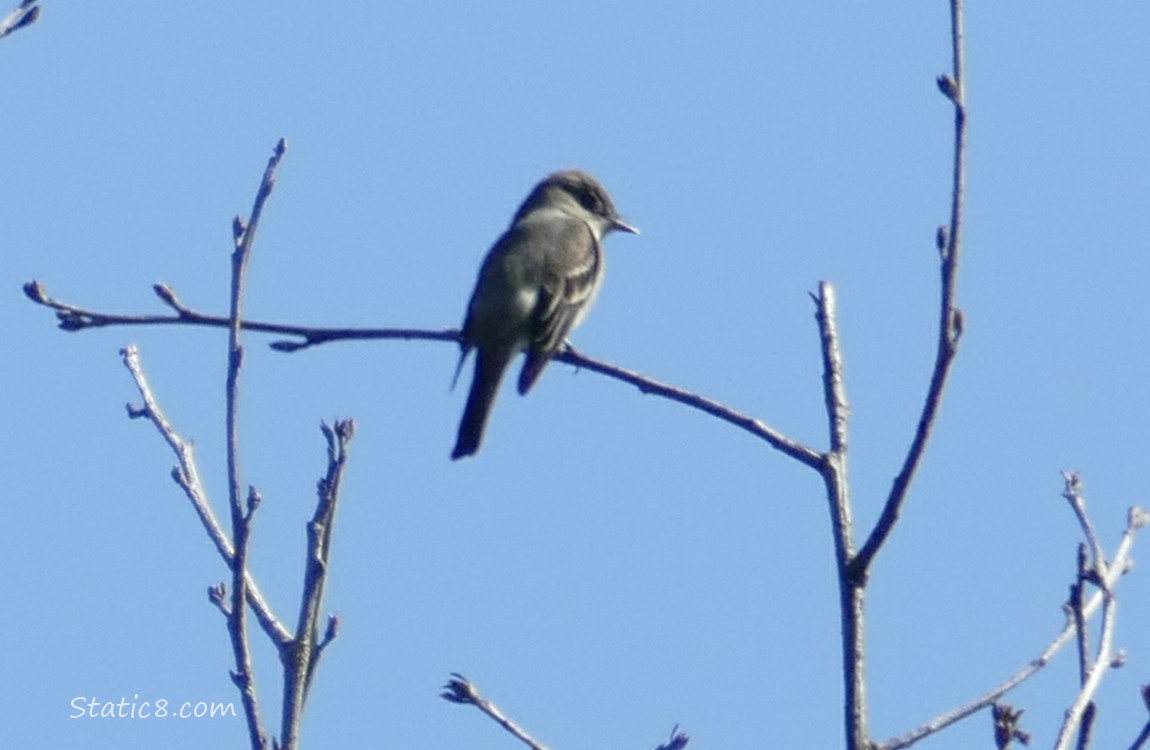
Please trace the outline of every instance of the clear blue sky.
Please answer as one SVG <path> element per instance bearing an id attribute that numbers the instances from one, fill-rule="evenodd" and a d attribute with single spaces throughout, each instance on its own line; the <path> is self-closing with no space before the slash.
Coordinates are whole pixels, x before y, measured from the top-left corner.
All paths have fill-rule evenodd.
<path id="1" fill-rule="evenodd" d="M 588 353 L 729 403 L 820 449 L 827 443 L 811 292 L 824 278 L 837 285 L 853 419 L 852 477 L 859 525 L 872 523 L 911 436 L 932 360 L 938 280 L 933 234 L 948 212 L 952 110 L 933 83 L 951 65 L 946 3 L 280 3 L 47 2 L 40 22 L 0 42 L 0 204 L 5 415 L 0 482 L 8 496 L 0 729 L 8 747 L 198 748 L 246 743 L 242 720 L 69 720 L 73 697 L 236 701 L 224 624 L 203 592 L 227 573 L 168 474 L 173 459 L 150 426 L 124 418 L 135 391 L 116 351 L 133 341 L 169 417 L 195 444 L 216 508 L 223 513 L 223 336 L 219 331 L 112 329 L 65 335 L 19 292 L 31 277 L 65 300 L 118 312 L 161 311 L 149 288 L 162 280 L 203 311 L 226 310 L 231 216 L 246 212 L 276 138 L 290 143 L 251 261 L 247 306 L 253 318 L 323 325 L 457 327 L 480 259 L 535 180 L 558 167 L 579 166 L 599 175 L 640 235 L 611 237 L 606 287 L 574 342 Z M 304 746 L 508 748 L 514 742 L 484 717 L 436 697 L 449 672 L 460 671 L 542 741 L 555 748 L 653 748 L 678 721 L 698 748 L 841 746 L 839 638 L 828 514 L 818 476 L 730 426 L 596 375 L 553 365 L 527 399 L 505 389 L 477 459 L 448 461 L 465 391 L 448 389 L 458 350 L 446 344 L 371 341 L 279 355 L 251 335 L 242 402 L 243 477 L 264 493 L 253 546 L 254 571 L 279 613 L 294 622 L 305 531 L 324 457 L 319 420 L 352 415 L 360 425 L 341 507 L 327 610 L 341 613 L 344 631 L 323 662 L 305 722 Z M 1150 149 L 1150 4 L 972 3 L 967 19 L 970 138 L 968 221 L 959 296 L 968 325 L 937 433 L 899 529 L 877 562 L 869 595 L 868 670 L 874 737 L 886 739 L 988 689 L 1036 656 L 1059 628 L 1079 534 L 1060 494 L 1060 469 L 1080 469 L 1103 542 L 1112 550 L 1130 506 L 1147 498 Z M 1135 688 L 1150 679 L 1150 579 L 1141 567 L 1121 588 L 1117 642 L 1131 657 L 1104 685 L 1097 747 L 1125 747 L 1146 717 Z M 1039 747 L 1049 746 L 1076 684 L 1072 654 L 1012 695 Z M 991 747 L 989 718 L 980 715 L 923 748 Z M 261 644 L 259 688 L 278 723 L 278 664 Z"/>

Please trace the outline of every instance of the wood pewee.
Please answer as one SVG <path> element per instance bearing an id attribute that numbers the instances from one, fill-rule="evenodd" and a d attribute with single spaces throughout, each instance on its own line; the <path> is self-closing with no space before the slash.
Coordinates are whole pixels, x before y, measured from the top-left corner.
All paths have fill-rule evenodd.
<path id="1" fill-rule="evenodd" d="M 469 352 L 476 348 L 475 373 L 452 456 L 454 460 L 477 452 L 501 379 L 512 358 L 522 349 L 527 352 L 517 385 L 521 395 L 528 392 L 572 329 L 580 323 L 595 298 L 604 276 L 603 237 L 614 230 L 638 234 L 638 230 L 621 220 L 608 193 L 592 175 L 575 169 L 553 173 L 537 184 L 515 214 L 507 231 L 495 242 L 482 263 L 462 329 L 462 349 L 456 379 Z"/>

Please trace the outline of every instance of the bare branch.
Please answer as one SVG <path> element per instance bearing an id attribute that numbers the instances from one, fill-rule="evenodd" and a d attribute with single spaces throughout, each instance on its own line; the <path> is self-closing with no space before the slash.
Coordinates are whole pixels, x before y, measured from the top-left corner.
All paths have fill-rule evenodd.
<path id="1" fill-rule="evenodd" d="M 185 493 L 205 530 L 226 564 L 231 568 L 234 556 L 232 541 L 224 531 L 211 508 L 199 474 L 193 444 L 179 435 L 164 414 L 143 371 L 136 345 L 130 345 L 120 351 L 124 363 L 134 381 L 143 401 L 143 407 L 127 406 L 131 418 L 144 418 L 153 423 L 175 454 L 179 463 L 172 471 L 173 478 Z M 279 646 L 291 640 L 291 634 L 273 613 L 250 573 L 246 579 L 247 600 L 265 633 Z"/>
<path id="2" fill-rule="evenodd" d="M 885 503 L 881 516 L 859 553 L 854 565 L 856 576 L 864 577 L 873 559 L 891 532 L 899 516 L 911 482 L 924 454 L 925 448 L 936 421 L 944 390 L 963 330 L 963 316 L 956 303 L 958 270 L 962 246 L 961 242 L 964 205 L 966 145 L 966 109 L 964 91 L 963 15 L 962 0 L 951 0 L 951 16 L 953 73 L 939 78 L 940 88 L 954 107 L 954 146 L 951 215 L 948 228 L 939 230 L 941 294 L 936 357 L 927 394 L 912 443 Z"/>
<path id="3" fill-rule="evenodd" d="M 154 284 L 153 290 L 163 303 L 175 311 L 176 315 L 131 315 L 107 313 L 78 306 L 51 297 L 41 282 L 33 280 L 22 285 L 25 295 L 35 303 L 55 311 L 59 329 L 75 332 L 97 328 L 117 326 L 188 325 L 229 329 L 231 318 L 203 313 L 185 305 L 179 300 L 171 286 L 164 284 Z M 269 345 L 276 350 L 286 352 L 298 351 L 318 344 L 349 340 L 400 339 L 459 342 L 460 333 L 458 329 L 447 329 L 440 331 L 395 328 L 373 329 L 325 328 L 251 321 L 241 322 L 242 330 L 298 337 L 303 341 L 274 341 Z"/>
<path id="4" fill-rule="evenodd" d="M 997 703 L 1003 696 L 1050 663 L 1054 656 L 1075 637 L 1076 627 L 1073 618 L 1068 618 L 1063 628 L 1042 653 L 1013 675 L 981 697 L 939 716 L 920 726 L 905 735 L 874 745 L 874 750 L 898 750 L 912 745 L 920 740 Z M 1135 533 L 1150 520 L 1147 512 L 1137 507 L 1132 507 L 1128 514 L 1127 526 L 1115 552 L 1113 564 L 1109 568 L 1101 591 L 1095 592 L 1083 606 L 1083 616 L 1090 619 L 1103 603 L 1105 590 L 1112 590 L 1127 570 L 1130 562 Z"/>
<path id="5" fill-rule="evenodd" d="M 1090 546 L 1093 566 L 1087 567 L 1085 545 L 1080 545 L 1078 552 L 1078 577 L 1074 588 L 1079 601 L 1072 597 L 1071 606 L 1077 631 L 1080 660 L 1081 688 L 1072 705 L 1066 713 L 1057 741 L 1056 750 L 1064 750 L 1069 747 L 1075 735 L 1079 737 L 1078 747 L 1087 748 L 1096 710 L 1093 699 L 1106 673 L 1113 665 L 1113 632 L 1115 627 L 1116 599 L 1107 581 L 1107 566 L 1102 548 L 1085 508 L 1085 502 L 1081 495 L 1081 479 L 1077 473 L 1064 472 L 1065 487 L 1063 495 L 1070 503 Z M 1088 662 L 1089 653 L 1085 629 L 1085 617 L 1081 609 L 1080 597 L 1088 581 L 1096 583 L 1100 587 L 1103 601 L 1102 630 L 1093 664 Z"/>
<path id="6" fill-rule="evenodd" d="M 1077 650 L 1079 662 L 1079 671 L 1080 685 L 1084 685 L 1089 675 L 1089 647 L 1088 624 L 1083 609 L 1086 582 L 1088 577 L 1087 553 L 1085 544 L 1079 544 L 1077 558 L 1077 573 L 1075 583 L 1070 586 L 1070 596 L 1067 604 L 1075 625 Z"/>
<path id="7" fill-rule="evenodd" d="M 548 750 L 545 746 L 535 740 L 511 720 L 499 711 L 497 707 L 481 695 L 472 683 L 459 673 L 451 673 L 452 678 L 444 687 L 444 691 L 440 696 L 446 700 L 463 705 L 473 705 L 492 719 L 511 734 L 533 750 Z"/>
<path id="8" fill-rule="evenodd" d="M 1085 502 L 1081 494 L 1082 484 L 1079 474 L 1075 472 L 1062 472 L 1065 484 L 1063 496 L 1070 504 L 1081 527 L 1089 545 L 1092 558 L 1092 565 L 1097 576 L 1104 577 L 1106 565 L 1105 556 L 1098 537 L 1086 512 Z"/>
<path id="9" fill-rule="evenodd" d="M 847 452 L 850 409 L 846 396 L 842 354 L 839 340 L 837 320 L 837 305 L 834 287 L 828 282 L 822 281 L 819 288 L 819 294 L 815 299 L 818 306 L 817 318 L 819 325 L 824 367 L 824 397 L 829 424 L 830 448 L 832 453 L 843 455 Z"/>
<path id="10" fill-rule="evenodd" d="M 836 295 L 832 284 L 823 281 L 815 298 L 823 364 L 824 397 L 831 449 L 825 456 L 820 472 L 824 480 L 831 518 L 840 596 L 840 629 L 842 641 L 842 663 L 845 692 L 844 719 L 847 747 L 851 750 L 865 750 L 869 745 L 865 673 L 864 607 L 865 579 L 855 576 L 851 567 L 854 552 L 853 529 L 847 455 L 850 408 L 846 397 L 842 355 L 838 332 Z"/>
<path id="11" fill-rule="evenodd" d="M 307 530 L 308 543 L 303 593 L 294 643 L 291 649 L 281 651 L 281 660 L 284 665 L 284 706 L 281 737 L 285 748 L 296 744 L 304 704 L 322 652 L 337 635 L 339 619 L 334 616 L 328 619 L 325 633 L 321 639 L 318 626 L 329 565 L 333 525 L 350 443 L 355 431 L 354 420 L 339 420 L 332 428 L 325 424 L 321 428 L 327 442 L 328 464 L 325 476 L 319 481 L 317 507 Z"/>
<path id="12" fill-rule="evenodd" d="M 655 380 L 615 365 L 594 359 L 569 346 L 554 355 L 554 360 L 599 373 L 635 386 L 643 393 L 657 395 L 702 411 L 742 429 L 767 442 L 774 448 L 809 467 L 820 470 L 824 459 L 820 453 L 803 444 L 788 437 L 761 421 L 734 410 L 718 402 Z"/>
<path id="13" fill-rule="evenodd" d="M 764 422 L 705 397 L 647 377 L 635 372 L 588 356 L 569 346 L 554 355 L 554 360 L 599 373 L 635 386 L 643 393 L 658 395 L 715 416 L 764 440 L 781 452 L 816 470 L 821 470 L 823 455 L 811 448 L 790 438 Z M 164 303 L 176 311 L 176 315 L 114 315 L 72 305 L 50 297 L 40 282 L 32 281 L 24 285 L 24 292 L 32 301 L 56 311 L 62 329 L 70 331 L 117 325 L 196 325 L 228 328 L 229 318 L 203 314 L 183 305 L 168 285 L 155 285 L 155 291 Z M 431 330 L 400 328 L 370 329 L 338 328 L 334 329 L 245 321 L 242 330 L 301 337 L 302 341 L 274 341 L 271 348 L 285 352 L 294 352 L 315 345 L 337 341 L 391 339 L 460 342 L 459 329 Z"/>
<path id="14" fill-rule="evenodd" d="M 242 322 L 242 305 L 247 265 L 253 246 L 255 234 L 266 202 L 274 186 L 275 173 L 286 151 L 286 142 L 281 138 L 275 148 L 260 182 L 249 220 L 246 224 L 238 217 L 233 223 L 234 250 L 232 260 L 227 373 L 225 395 L 228 487 L 235 553 L 232 562 L 232 600 L 228 628 L 236 664 L 232 677 L 240 691 L 253 750 L 261 750 L 268 746 L 268 738 L 263 728 L 257 696 L 251 651 L 246 628 L 246 610 L 247 556 L 252 520 L 260 499 L 253 487 L 249 489 L 246 509 L 243 501 L 239 468 L 238 425 L 239 377 L 242 369 L 243 351 L 241 342 Z M 179 303 L 168 287 L 156 287 L 157 294 L 172 307 Z M 284 747 L 294 748 L 293 743 Z"/>

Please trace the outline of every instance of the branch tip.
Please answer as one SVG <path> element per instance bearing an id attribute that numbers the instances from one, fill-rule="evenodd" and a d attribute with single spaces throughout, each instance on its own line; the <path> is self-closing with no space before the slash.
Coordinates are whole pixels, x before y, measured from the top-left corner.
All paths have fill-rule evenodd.
<path id="1" fill-rule="evenodd" d="M 320 646 L 325 646 L 338 637 L 341 626 L 341 617 L 337 614 L 333 614 L 328 617 L 326 629 Z"/>
<path id="2" fill-rule="evenodd" d="M 41 283 L 35 279 L 24 284 L 22 288 L 25 295 L 31 300 L 39 304 L 46 304 L 49 298 L 45 289 Z"/>
<path id="3" fill-rule="evenodd" d="M 671 731 L 668 741 L 659 745 L 655 750 L 681 750 L 686 747 L 690 739 L 688 735 L 679 731 L 679 725 L 675 724 Z"/>
<path id="4" fill-rule="evenodd" d="M 458 673 L 453 672 L 449 674 L 453 677 L 444 686 L 444 692 L 440 694 L 440 698 L 459 704 L 475 704 L 478 699 L 477 694 L 473 686 L 467 678 Z"/>

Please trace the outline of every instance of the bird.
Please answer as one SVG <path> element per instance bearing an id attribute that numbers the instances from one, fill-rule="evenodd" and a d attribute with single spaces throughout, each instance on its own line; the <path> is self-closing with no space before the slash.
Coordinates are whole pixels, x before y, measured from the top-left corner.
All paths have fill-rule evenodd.
<path id="1" fill-rule="evenodd" d="M 476 353 L 473 379 L 451 457 L 455 460 L 477 453 L 501 382 L 512 359 L 521 351 L 527 352 L 518 380 L 518 393 L 527 394 L 570 333 L 583 319 L 597 295 L 604 276 L 603 239 L 613 231 L 638 234 L 639 230 L 622 220 L 609 194 L 597 179 L 585 171 L 572 169 L 554 172 L 540 181 L 518 208 L 507 230 L 495 241 L 482 262 L 461 331 L 461 352 L 453 385 L 472 349 Z"/>

